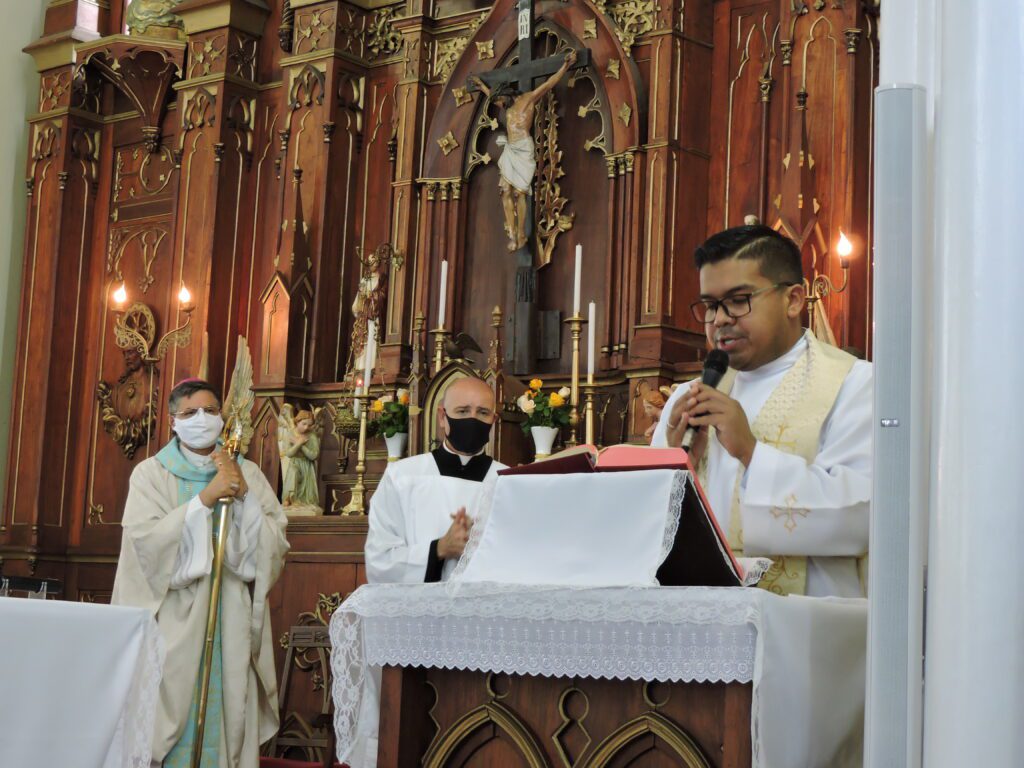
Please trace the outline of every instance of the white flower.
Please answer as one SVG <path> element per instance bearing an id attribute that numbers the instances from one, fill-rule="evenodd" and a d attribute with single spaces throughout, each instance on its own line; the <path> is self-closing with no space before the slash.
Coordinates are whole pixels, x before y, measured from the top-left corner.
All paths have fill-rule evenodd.
<path id="1" fill-rule="evenodd" d="M 385 394 L 380 397 L 380 401 L 383 403 L 389 403 L 394 402 L 394 396 L 389 394 Z"/>
<path id="2" fill-rule="evenodd" d="M 562 387 L 558 392 L 559 396 L 567 400 L 571 397 L 571 389 L 568 387 Z"/>
<path id="3" fill-rule="evenodd" d="M 396 396 L 398 401 L 400 401 L 409 395 L 409 389 L 401 388 L 397 390 Z"/>
<path id="4" fill-rule="evenodd" d="M 524 394 L 517 401 L 517 405 L 522 412 L 529 416 L 534 412 L 536 405 L 534 401 Z"/>

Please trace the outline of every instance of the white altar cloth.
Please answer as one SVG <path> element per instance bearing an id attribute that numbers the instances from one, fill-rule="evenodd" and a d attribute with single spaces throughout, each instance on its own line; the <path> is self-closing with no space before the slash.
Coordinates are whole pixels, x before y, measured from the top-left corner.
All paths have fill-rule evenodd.
<path id="1" fill-rule="evenodd" d="M 864 693 L 867 601 L 829 598 L 779 597 L 757 589 L 688 587 L 551 588 L 462 582 L 456 591 L 443 584 L 362 586 L 338 608 L 331 620 L 333 692 L 339 758 L 356 768 L 369 768 L 365 745 L 375 743 L 378 713 L 374 680 L 383 665 L 430 667 L 569 677 L 754 683 L 751 728 L 754 768 L 836 768 L 859 765 Z"/>
<path id="2" fill-rule="evenodd" d="M 151 612 L 136 608 L 44 600 L 0 598 L 0 635 L 4 649 L 0 663 L 0 766 L 73 766 L 77 768 L 149 768 L 155 715 L 163 664 L 163 644 Z"/>

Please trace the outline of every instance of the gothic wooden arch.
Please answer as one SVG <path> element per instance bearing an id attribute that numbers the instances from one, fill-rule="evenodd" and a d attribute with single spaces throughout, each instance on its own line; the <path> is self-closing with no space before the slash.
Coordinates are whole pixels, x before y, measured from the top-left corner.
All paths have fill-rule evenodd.
<path id="1" fill-rule="evenodd" d="M 605 768 L 613 764 L 614 759 L 631 745 L 635 740 L 648 734 L 652 734 L 667 745 L 679 759 L 681 768 L 713 768 L 711 763 L 697 744 L 685 731 L 670 720 L 657 712 L 648 712 L 643 715 L 625 723 L 601 742 L 587 761 L 583 768 Z"/>
<path id="2" fill-rule="evenodd" d="M 492 724 L 509 738 L 530 768 L 548 768 L 548 764 L 533 735 L 512 711 L 497 702 L 490 702 L 471 711 L 462 717 L 437 739 L 424 757 L 422 763 L 425 768 L 443 768 L 459 747 L 464 744 L 482 727 Z"/>
<path id="3" fill-rule="evenodd" d="M 604 94 L 612 116 L 611 124 L 605 126 L 607 137 L 606 156 L 639 147 L 646 132 L 646 100 L 635 62 L 621 46 L 612 23 L 590 0 L 565 1 L 543 0 L 537 4 L 537 34 L 544 33 L 546 23 L 560 29 L 592 52 L 590 68 L 597 92 Z M 469 42 L 444 87 L 430 125 L 424 152 L 423 177 L 427 179 L 445 179 L 464 178 L 464 172 L 473 170 L 463 160 L 470 150 L 470 141 L 475 131 L 479 97 L 468 99 L 460 92 L 471 74 L 494 70 L 513 56 L 517 45 L 516 0 L 499 0 Z M 488 59 L 478 60 L 476 43 L 492 44 L 496 55 Z M 444 151 L 442 141 L 449 131 L 463 151 Z M 614 114 L 624 106 L 633 119 L 617 119 Z M 620 62 L 617 67 L 608 68 L 610 61 Z M 587 30 L 592 28 L 596 37 L 591 37 Z"/>

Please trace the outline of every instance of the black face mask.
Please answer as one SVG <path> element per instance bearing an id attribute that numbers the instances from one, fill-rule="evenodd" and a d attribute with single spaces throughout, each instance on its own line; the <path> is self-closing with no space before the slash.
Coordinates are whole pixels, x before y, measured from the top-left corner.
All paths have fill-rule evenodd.
<path id="1" fill-rule="evenodd" d="M 452 447 L 457 451 L 464 454 L 475 454 L 485 447 L 489 439 L 492 427 L 492 423 L 487 423 L 473 417 L 455 418 L 447 416 L 449 430 L 447 438 Z"/>

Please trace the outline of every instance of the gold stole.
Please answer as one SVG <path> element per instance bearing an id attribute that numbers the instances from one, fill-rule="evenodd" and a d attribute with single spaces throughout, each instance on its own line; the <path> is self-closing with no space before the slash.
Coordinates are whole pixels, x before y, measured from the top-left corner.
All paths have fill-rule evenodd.
<path id="1" fill-rule="evenodd" d="M 807 350 L 786 374 L 767 400 L 751 426 L 751 430 L 756 440 L 787 453 L 801 456 L 810 465 L 817 455 L 822 427 L 832 409 L 840 389 L 855 361 L 854 357 L 807 334 Z M 802 556 L 770 556 L 775 563 L 757 586 L 780 595 L 806 593 L 807 559 Z M 743 555 L 742 517 L 740 513 L 740 486 L 743 474 L 742 469 L 737 475 L 732 496 L 728 537 L 730 546 L 738 557 Z M 799 517 L 806 517 L 810 510 L 798 507 L 798 500 L 792 496 L 786 500 L 786 507 L 772 507 L 771 514 L 777 519 L 781 519 L 788 530 L 795 530 Z M 718 389 L 728 395 L 735 381 L 736 371 L 729 368 Z M 707 482 L 707 450 L 697 471 L 703 485 Z M 709 442 L 717 439 L 713 427 L 709 434 Z"/>

